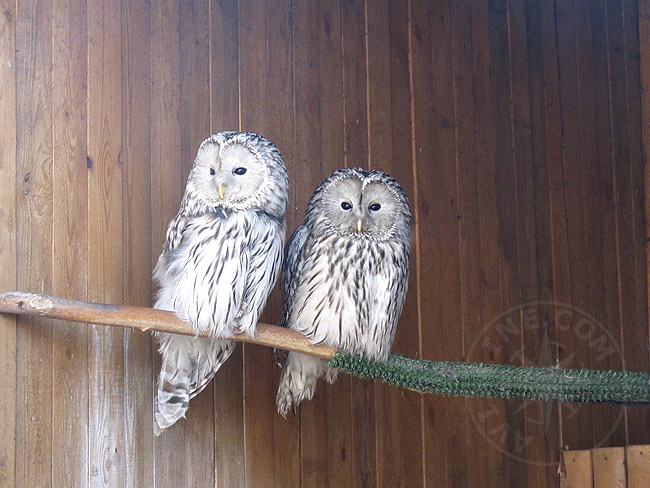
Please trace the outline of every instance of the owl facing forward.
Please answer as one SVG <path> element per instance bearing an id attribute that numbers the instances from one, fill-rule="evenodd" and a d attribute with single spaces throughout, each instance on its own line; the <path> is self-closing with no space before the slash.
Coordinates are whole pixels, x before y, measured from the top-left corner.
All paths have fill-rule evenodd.
<path id="1" fill-rule="evenodd" d="M 156 397 L 154 430 L 156 434 L 173 424 L 185 414 L 190 399 L 202 391 L 235 347 L 235 342 L 219 338 L 237 333 L 253 334 L 259 317 L 280 270 L 285 233 L 284 217 L 288 195 L 288 177 L 281 155 L 272 143 L 259 135 L 251 133 L 221 132 L 208 138 L 201 144 L 190 172 L 179 212 L 169 225 L 164 246 L 153 274 L 158 290 L 155 308 L 173 311 L 181 318 L 191 324 L 197 333 L 208 331 L 210 338 L 205 338 L 157 333 L 162 361 Z"/>
<path id="2" fill-rule="evenodd" d="M 301 332 L 309 337 L 312 343 L 330 345 L 358 355 L 380 361 L 387 359 L 407 292 L 409 269 L 411 213 L 406 194 L 396 180 L 383 172 L 358 169 L 343 169 L 335 172 L 317 188 L 309 202 L 304 223 L 292 234 L 287 248 L 282 278 L 284 310 L 281 325 Z M 330 383 L 336 379 L 336 371 L 328 367 L 324 360 L 292 352 L 287 356 L 276 399 L 278 411 L 285 417 L 291 407 L 297 407 L 302 400 L 312 398 L 318 378 L 324 376 Z"/>

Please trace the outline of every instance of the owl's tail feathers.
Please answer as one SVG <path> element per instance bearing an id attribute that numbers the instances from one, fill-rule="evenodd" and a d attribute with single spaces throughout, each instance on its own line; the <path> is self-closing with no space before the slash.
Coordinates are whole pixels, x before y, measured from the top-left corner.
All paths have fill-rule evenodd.
<path id="1" fill-rule="evenodd" d="M 328 367 L 326 362 L 321 359 L 298 353 L 292 352 L 288 354 L 281 378 L 276 398 L 276 405 L 280 414 L 285 418 L 292 407 L 294 412 L 302 400 L 311 400 L 314 394 L 318 378 L 328 373 Z M 328 381 L 331 377 L 328 374 Z"/>
<path id="2" fill-rule="evenodd" d="M 160 351 L 162 355 L 162 363 L 158 381 L 157 395 L 154 404 L 154 435 L 159 435 L 165 429 L 172 425 L 186 413 L 190 398 L 190 386 L 192 375 L 192 362 L 190 356 L 191 349 L 183 347 L 185 340 L 177 341 L 175 336 L 168 334 L 158 334 L 160 342 Z"/>
<path id="3" fill-rule="evenodd" d="M 158 387 L 154 410 L 154 434 L 158 435 L 185 415 L 190 400 L 200 393 L 209 383 L 223 363 L 227 360 L 233 351 L 237 343 L 233 341 L 210 338 L 203 338 L 162 333 L 157 333 L 160 345 L 159 350 L 162 356 L 162 364 L 158 382 Z"/>

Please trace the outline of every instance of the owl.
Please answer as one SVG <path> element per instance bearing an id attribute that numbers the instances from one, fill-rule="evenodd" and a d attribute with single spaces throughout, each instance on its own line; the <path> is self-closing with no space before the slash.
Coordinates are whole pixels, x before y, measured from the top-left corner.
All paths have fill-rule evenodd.
<path id="1" fill-rule="evenodd" d="M 379 361 L 387 360 L 407 291 L 409 268 L 411 212 L 406 194 L 395 179 L 383 172 L 351 168 L 336 171 L 318 187 L 309 201 L 304 222 L 292 235 L 287 247 L 282 280 L 284 310 L 280 325 L 302 332 L 315 344 L 324 344 Z M 330 384 L 335 380 L 337 371 L 328 367 L 324 360 L 290 351 L 286 358 L 276 399 L 278 412 L 285 417 L 291 406 L 295 409 L 302 400 L 312 398 L 318 377 L 325 377 Z"/>
<path id="2" fill-rule="evenodd" d="M 190 323 L 197 333 L 208 331 L 208 338 L 157 333 L 162 361 L 155 403 L 154 428 L 156 435 L 185 415 L 189 400 L 201 392 L 235 348 L 235 342 L 221 338 L 241 333 L 254 334 L 257 322 L 280 271 L 285 237 L 285 214 L 288 197 L 288 175 L 280 153 L 270 141 L 254 133 L 220 132 L 202 141 L 190 172 L 179 212 L 169 224 L 163 249 L 153 273 L 154 280 L 158 288 L 155 308 L 176 312 L 180 318 Z"/>

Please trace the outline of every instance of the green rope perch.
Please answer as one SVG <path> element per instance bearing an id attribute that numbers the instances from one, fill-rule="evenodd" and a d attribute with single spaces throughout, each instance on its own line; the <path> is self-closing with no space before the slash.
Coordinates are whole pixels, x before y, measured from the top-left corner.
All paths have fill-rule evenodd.
<path id="1" fill-rule="evenodd" d="M 636 405 L 650 405 L 650 374 L 643 372 L 627 372 L 567 369 L 548 367 L 528 367 L 422 360 L 411 359 L 399 354 L 391 354 L 386 363 L 380 363 L 350 355 L 343 351 L 337 351 L 328 364 L 348 374 L 366 378 L 376 378 L 386 383 L 420 392 L 458 396 L 508 398 L 519 398 L 533 400 L 549 400 Z"/>

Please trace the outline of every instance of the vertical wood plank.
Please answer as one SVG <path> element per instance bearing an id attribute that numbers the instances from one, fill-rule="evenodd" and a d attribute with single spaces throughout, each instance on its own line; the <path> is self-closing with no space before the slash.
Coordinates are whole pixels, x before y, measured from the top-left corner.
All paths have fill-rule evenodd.
<path id="1" fill-rule="evenodd" d="M 645 170 L 644 175 L 644 194 L 646 253 L 646 274 L 647 278 L 646 282 L 648 307 L 650 311 L 650 163 L 648 158 L 650 153 L 650 0 L 639 0 L 638 12 L 639 18 L 639 35 L 640 57 L 641 83 L 642 94 L 641 101 L 642 123 L 643 161 Z"/>
<path id="2" fill-rule="evenodd" d="M 535 80 L 535 85 L 539 86 L 539 92 L 543 87 L 544 105 L 538 102 L 539 110 L 544 112 L 545 121 L 537 126 L 535 138 L 543 137 L 543 149 L 533 146 L 534 155 L 538 150 L 546 154 L 533 164 L 540 164 L 546 167 L 545 177 L 538 171 L 537 194 L 544 205 L 548 202 L 546 229 L 542 228 L 540 235 L 545 229 L 551 242 L 546 242 L 538 247 L 538 255 L 546 253 L 552 264 L 550 278 L 545 266 L 540 267 L 540 298 L 547 298 L 556 302 L 551 311 L 553 325 L 548 330 L 549 338 L 554 337 L 559 342 L 559 327 L 556 316 L 559 304 L 570 302 L 569 280 L 567 279 L 568 265 L 566 251 L 567 239 L 565 209 L 563 193 L 562 152 L 562 129 L 557 47 L 555 5 L 551 2 L 538 2 L 541 26 L 543 66 L 542 80 Z M 548 474 L 548 480 L 552 478 L 557 462 L 557 447 L 562 445 L 563 428 L 558 427 L 558 436 L 554 439 L 548 436 L 546 461 Z M 558 410 L 549 413 L 558 417 L 552 422 L 558 422 L 562 416 L 564 405 L 557 403 L 553 406 Z M 547 285 L 551 288 L 549 297 L 546 291 Z M 556 356 L 559 360 L 559 351 L 555 350 Z M 543 216 L 538 222 L 545 223 Z M 534 24 L 535 20 L 530 19 L 529 24 Z M 542 316 L 542 321 L 548 317 Z"/>
<path id="3" fill-rule="evenodd" d="M 607 214 L 607 207 L 600 206 L 607 200 L 600 194 L 610 186 L 602 185 L 599 169 L 597 102 L 597 89 L 604 89 L 598 81 L 595 70 L 593 43 L 594 27 L 589 16 L 583 14 L 588 11 L 592 2 L 578 0 L 574 6 L 577 57 L 580 112 L 581 154 L 582 175 L 584 183 L 584 218 L 586 250 L 584 267 L 586 279 L 586 292 L 585 299 L 589 304 L 589 312 L 594 316 L 601 328 L 594 333 L 591 341 L 596 344 L 606 338 L 607 324 L 606 294 L 604 287 L 591 285 L 604 282 L 604 241 L 602 237 L 602 216 Z M 593 416 L 594 446 L 616 445 L 616 436 L 620 440 L 624 433 L 624 425 L 621 421 L 623 409 L 610 406 L 592 406 Z M 593 344 L 590 348 L 591 367 L 606 370 L 610 369 L 621 370 L 621 354 L 605 354 Z M 612 429 L 618 429 L 619 433 L 612 436 Z"/>
<path id="4" fill-rule="evenodd" d="M 124 260 L 123 239 L 123 192 L 121 124 L 121 4 L 109 1 L 93 0 L 87 4 L 88 22 L 88 203 L 88 253 L 89 269 L 88 299 L 108 303 L 123 303 L 123 264 Z M 90 484 L 97 486 L 123 486 L 125 482 L 124 409 L 124 331 L 117 329 L 92 326 L 89 332 L 89 440 Z"/>
<path id="5" fill-rule="evenodd" d="M 502 363 L 501 346 L 502 338 L 494 326 L 501 312 L 498 228 L 496 185 L 495 131 L 501 130 L 492 123 L 493 105 L 491 71 L 492 55 L 490 43 L 489 3 L 481 1 L 471 1 L 469 5 L 471 23 L 473 99 L 473 131 L 467 134 L 468 141 L 474 138 L 469 170 L 470 179 L 468 186 L 476 185 L 476 195 L 468 194 L 465 187 L 464 199 L 476 206 L 471 210 L 477 214 L 478 221 L 474 229 L 461 219 L 461 224 L 465 224 L 464 242 L 465 254 L 472 252 L 478 261 L 474 268 L 468 267 L 467 279 L 463 278 L 463 286 L 466 304 L 464 313 L 467 318 L 465 328 L 465 357 L 468 362 Z M 492 445 L 494 433 L 499 431 L 506 422 L 505 401 L 496 399 L 469 399 L 466 403 L 468 414 L 468 443 L 475 454 L 470 456 L 483 466 L 479 469 L 469 466 L 470 486 L 505 486 L 507 474 L 507 457 Z M 470 354 L 473 346 L 476 356 Z"/>
<path id="6" fill-rule="evenodd" d="M 152 265 L 154 267 L 163 244 L 168 223 L 178 211 L 185 184 L 183 177 L 183 162 L 181 153 L 180 80 L 180 43 L 179 4 L 177 0 L 156 0 L 151 2 L 150 24 L 151 34 L 150 38 L 151 54 L 150 66 L 152 79 L 151 92 L 151 193 L 152 225 Z M 177 448 L 185 445 L 185 422 L 182 420 L 154 440 L 154 480 L 156 484 L 175 486 L 185 486 L 187 466 L 184 462 L 178 462 Z M 157 380 L 160 369 L 160 354 L 154 353 L 152 385 L 157 385 Z"/>
<path id="7" fill-rule="evenodd" d="M 51 66 L 52 58 L 51 1 L 23 1 L 16 5 L 16 117 L 17 121 L 16 154 L 16 193 L 17 287 L 22 290 L 44 293 L 52 293 L 52 144 L 51 121 Z M 17 320 L 16 375 L 16 486 L 48 486 L 52 479 L 52 369 L 52 321 L 36 318 L 21 317 Z"/>
<path id="8" fill-rule="evenodd" d="M 587 450 L 580 450 L 578 451 L 564 451 L 561 456 L 561 473 L 560 484 L 561 488 L 593 488 L 592 458 L 591 451 Z"/>
<path id="9" fill-rule="evenodd" d="M 274 432 L 273 427 L 275 410 L 272 374 L 273 363 L 271 349 L 254 345 L 243 345 L 244 370 L 243 374 L 244 394 L 245 475 L 245 486 L 273 486 L 275 474 L 274 457 Z M 268 133 L 270 123 L 268 119 L 267 62 L 267 45 L 268 35 L 266 23 L 267 12 L 263 1 L 243 0 L 239 2 L 239 15 L 240 97 L 240 130 L 251 131 L 264 135 Z"/>
<path id="10" fill-rule="evenodd" d="M 336 0 L 318 2 L 318 49 L 315 53 L 320 67 L 316 86 L 320 117 L 319 129 L 313 133 L 317 136 L 315 159 L 310 161 L 310 185 L 297 193 L 297 202 L 305 202 L 299 209 L 301 222 L 308 199 L 318 184 L 334 171 L 345 166 L 345 158 L 344 113 L 341 20 L 340 2 Z M 342 374 L 334 385 L 324 384 L 325 402 L 325 416 L 327 443 L 326 465 L 330 486 L 342 486 L 351 482 L 354 468 L 353 461 L 353 419 L 350 414 L 352 378 Z M 313 446 L 312 450 L 317 452 L 319 445 L 318 432 L 309 434 Z M 309 412 L 301 413 L 301 423 L 305 422 Z M 302 429 L 304 442 L 305 432 L 310 433 L 306 424 Z M 303 94 L 309 96 L 310 87 L 303 88 Z M 312 412 L 319 407 L 315 403 Z M 307 481 L 303 479 L 303 485 L 308 486 Z M 297 77 L 297 68 L 293 71 Z M 298 125 L 298 116 L 294 122 Z M 304 110 L 310 110 L 307 105 Z M 307 112 L 303 117 L 309 117 Z"/>
<path id="11" fill-rule="evenodd" d="M 626 109 L 628 124 L 628 136 L 629 166 L 624 168 L 625 189 L 617 183 L 622 195 L 627 195 L 620 201 L 627 209 L 624 213 L 620 213 L 619 217 L 626 220 L 629 226 L 630 255 L 625 280 L 630 282 L 634 291 L 631 313 L 634 317 L 631 322 L 627 322 L 624 331 L 624 341 L 627 369 L 638 371 L 647 371 L 650 367 L 650 339 L 648 327 L 647 294 L 646 286 L 647 280 L 644 263 L 648 262 L 645 249 L 644 194 L 643 179 L 644 171 L 642 136 L 641 91 L 638 0 L 622 0 L 622 9 L 623 49 L 620 56 L 624 61 Z M 647 409 L 630 407 L 627 412 L 629 429 L 628 442 L 632 444 L 646 444 L 650 442 L 650 413 Z M 620 252 L 627 252 L 623 247 Z"/>
<path id="12" fill-rule="evenodd" d="M 446 352 L 448 337 L 446 323 L 461 324 L 460 250 L 458 236 L 458 203 L 457 172 L 455 158 L 455 107 L 450 2 L 413 2 L 411 16 L 414 150 L 418 199 L 414 211 L 417 221 L 417 239 L 415 249 L 418 255 L 417 287 L 408 293 L 417 292 L 419 311 L 418 321 L 423 325 L 432 322 L 431 331 L 422 330 L 422 354 L 423 358 L 450 359 Z M 424 474 L 426 486 L 447 486 L 454 470 L 453 463 L 463 458 L 455 457 L 453 450 L 466 448 L 466 438 L 452 439 L 451 425 L 457 421 L 456 412 L 447 408 L 448 398 L 425 394 L 423 401 Z M 437 235 L 444 235 L 445 239 L 437 239 Z M 436 188 L 435 197 L 430 188 Z"/>
<path id="13" fill-rule="evenodd" d="M 567 360 L 591 368 L 594 357 L 591 350 L 589 338 L 585 341 L 578 328 L 584 313 L 599 315 L 598 301 L 590 298 L 590 285 L 595 278 L 588 276 L 588 271 L 597 269 L 598 247 L 587 244 L 592 231 L 592 211 L 597 213 L 598 221 L 602 210 L 585 198 L 598 200 L 598 189 L 585 190 L 598 174 L 587 170 L 595 159 L 592 150 L 595 144 L 590 125 L 592 88 L 591 80 L 592 76 L 589 72 L 590 54 L 582 39 L 589 39 L 589 33 L 579 26 L 578 17 L 582 8 L 575 4 L 565 3 L 558 7 L 557 21 L 560 80 L 563 126 L 563 171 L 565 175 L 565 194 L 568 246 L 569 272 L 571 279 L 571 303 L 575 308 L 570 327 L 560 334 L 560 343 L 569 345 L 568 349 L 564 347 L 560 354 L 560 360 L 568 367 Z M 567 427 L 564 443 L 576 449 L 594 446 L 594 408 L 590 406 L 574 406 L 568 404 L 564 410 L 563 425 Z M 597 237 L 600 229 L 593 229 Z M 584 75 L 577 68 L 583 69 Z"/>
<path id="14" fill-rule="evenodd" d="M 295 167 L 294 148 L 294 113 L 293 58 L 293 2 L 289 0 L 266 0 L 267 52 L 267 74 L 266 83 L 268 103 L 267 119 L 274 122 L 269 124 L 266 137 L 278 147 L 287 166 L 291 168 Z M 272 427 L 275 447 L 274 454 L 274 486 L 299 486 L 301 481 L 300 444 L 300 430 L 299 417 L 295 416 L 285 419 L 274 413 Z M 273 323 L 278 323 L 282 314 L 281 289 L 277 285 L 267 302 L 265 316 Z M 277 392 L 281 374 L 281 370 L 272 364 L 271 369 L 272 392 Z M 289 182 L 291 186 L 299 178 L 292 178 Z M 290 202 L 287 213 L 293 213 Z M 270 409 L 275 410 L 273 402 Z M 293 227 L 289 227 L 288 232 L 292 231 Z M 291 222 L 295 221 L 292 215 Z"/>
<path id="15" fill-rule="evenodd" d="M 417 201 L 414 193 L 411 122 L 410 78 L 409 71 L 410 44 L 409 2 L 366 2 L 367 55 L 368 145 L 368 168 L 383 171 L 397 178 L 407 194 L 412 206 L 417 207 Z M 421 395 L 386 386 L 378 382 L 375 386 L 377 482 L 378 486 L 423 486 L 421 418 Z M 420 352 L 416 281 L 418 263 L 416 250 L 412 249 L 411 258 L 411 290 L 405 303 L 392 350 L 414 357 Z"/>
<path id="16" fill-rule="evenodd" d="M 0 276 L 0 288 L 6 290 L 16 289 L 17 282 L 16 273 L 16 154 L 17 123 L 16 110 L 16 2 L 3 0 L 0 4 L 0 11 L 4 14 L 0 18 L 0 123 L 4 129 L 0 138 L 0 180 L 8 183 L 0 186 L 0 225 L 5 231 L 0 236 L 0 266 L 4 270 Z M 0 319 L 0 369 L 4 372 L 0 381 L 0 398 L 4 399 L 3 403 L 4 413 L 0 422 L 0 438 L 5 440 L 0 446 L 0 483 L 15 487 L 16 460 L 16 318 L 4 314 Z"/>
<path id="17" fill-rule="evenodd" d="M 290 186 L 290 195 L 287 219 L 289 234 L 302 223 L 307 202 L 315 188 L 327 174 L 328 169 L 321 159 L 321 131 L 326 130 L 321 123 L 321 112 L 325 107 L 321 102 L 319 90 L 319 75 L 334 70 L 334 66 L 327 68 L 320 58 L 321 36 L 325 22 L 329 29 L 341 29 L 332 18 L 321 19 L 319 5 L 315 2 L 296 2 L 294 8 L 293 38 L 295 111 L 294 132 L 295 141 L 293 153 L 296 164 L 288 167 Z M 327 486 L 332 484 L 329 475 L 331 441 L 327 421 L 330 410 L 327 402 L 330 396 L 330 389 L 322 382 L 318 382 L 313 400 L 301 402 L 297 416 L 300 430 L 300 457 L 302 486 Z M 339 411 L 344 422 L 342 428 L 349 436 L 349 397 Z M 350 383 L 348 378 L 340 377 L 335 385 L 334 390 L 343 382 Z M 335 105 L 342 97 L 341 92 L 333 101 Z M 327 7 L 331 8 L 333 2 L 328 2 Z"/>
<path id="18" fill-rule="evenodd" d="M 240 130 L 256 132 L 263 135 L 267 132 L 268 124 L 266 117 L 268 110 L 268 100 L 266 92 L 267 66 L 266 59 L 267 49 L 266 12 L 265 3 L 255 0 L 240 0 L 238 14 L 239 26 L 238 31 L 239 57 L 240 97 Z"/>
<path id="19" fill-rule="evenodd" d="M 606 1 L 607 43 L 609 67 L 610 99 L 610 131 L 612 162 L 612 185 L 614 197 L 616 245 L 619 303 L 619 320 L 621 330 L 622 348 L 624 352 L 623 363 L 625 370 L 647 369 L 648 353 L 648 330 L 646 320 L 643 327 L 639 327 L 640 319 L 637 308 L 636 260 L 634 236 L 635 236 L 632 170 L 636 165 L 631 159 L 631 149 L 632 137 L 629 117 L 627 89 L 628 75 L 623 54 L 625 50 L 623 7 L 620 1 Z M 628 432 L 627 441 L 634 444 L 643 430 L 650 428 L 646 424 L 648 420 L 638 409 L 628 408 L 627 412 Z"/>
<path id="20" fill-rule="evenodd" d="M 341 28 L 340 5 L 338 0 L 323 2 L 296 2 L 294 6 L 294 29 L 293 33 L 294 53 L 295 130 L 294 165 L 289 167 L 291 204 L 288 220 L 291 231 L 303 221 L 307 201 L 321 181 L 335 170 L 344 166 L 343 145 L 343 96 L 341 54 Z M 350 378 L 342 374 L 333 386 L 320 381 L 315 397 L 311 401 L 302 403 L 300 408 L 301 450 L 301 479 L 303 486 L 320 485 L 338 486 L 350 483 L 352 471 L 352 429 L 350 411 Z"/>
<path id="21" fill-rule="evenodd" d="M 87 298 L 88 274 L 88 252 L 87 237 L 88 215 L 88 179 L 86 135 L 87 109 L 86 77 L 87 73 L 86 3 L 77 1 L 53 3 L 52 31 L 53 57 L 52 85 L 53 177 L 53 252 L 52 287 L 55 295 L 83 300 Z M 53 349 L 52 434 L 57 446 L 52 452 L 53 462 L 52 483 L 57 486 L 87 486 L 89 481 L 88 448 L 88 332 L 86 326 L 66 322 L 53 324 Z"/>
<path id="22" fill-rule="evenodd" d="M 200 144 L 209 134 L 210 124 L 210 95 L 209 34 L 210 25 L 208 0 L 191 2 L 180 2 L 179 14 L 180 22 L 180 95 L 181 159 L 183 182 L 186 180 Z M 214 470 L 206 470 L 206 466 L 214 466 L 215 443 L 214 426 L 214 382 L 210 382 L 203 392 L 192 400 L 185 422 L 186 438 L 193 442 L 185 442 L 186 486 L 214 486 Z"/>
<path id="23" fill-rule="evenodd" d="M 615 448 L 604 448 L 592 450 L 593 476 L 594 488 L 626 488 L 625 457 L 625 450 L 622 446 Z"/>
<path id="24" fill-rule="evenodd" d="M 239 122 L 239 66 L 238 43 L 238 9 L 236 3 L 226 0 L 211 0 L 210 5 L 210 69 L 211 99 L 210 103 L 211 125 L 211 132 L 215 133 L 225 130 L 237 130 Z"/>
<path id="25" fill-rule="evenodd" d="M 236 348 L 232 355 L 219 371 L 214 380 L 215 470 L 215 484 L 219 487 L 237 487 L 244 486 L 244 434 L 243 411 L 243 375 L 242 346 Z M 210 2 L 211 34 L 210 54 L 211 70 L 210 78 L 211 90 L 211 132 L 215 133 L 224 130 L 237 130 L 239 125 L 239 69 L 238 46 L 238 11 L 236 2 L 220 1 Z"/>
<path id="26" fill-rule="evenodd" d="M 611 167 L 612 155 L 611 151 L 609 62 L 607 44 L 606 4 L 602 2 L 590 2 L 591 6 L 590 20 L 592 35 L 595 95 L 598 187 L 598 205 L 601 209 L 600 239 L 602 247 L 602 260 L 600 264 L 603 275 L 601 287 L 604 307 L 602 325 L 611 338 L 613 343 L 619 348 L 614 355 L 609 355 L 603 359 L 609 361 L 609 366 L 603 364 L 603 369 L 622 369 L 623 359 L 620 351 L 621 341 L 621 327 L 619 317 L 619 302 L 616 235 L 615 224 L 616 217 L 614 192 Z M 601 419 L 603 407 L 598 406 L 593 409 L 595 413 L 594 432 L 596 446 L 609 445 L 623 445 L 626 440 L 626 428 L 623 408 L 608 409 L 609 421 Z M 599 361 L 598 355 L 594 360 Z"/>
<path id="27" fill-rule="evenodd" d="M 537 276 L 535 277 L 537 289 L 536 298 L 543 303 L 536 310 L 538 316 L 531 320 L 530 334 L 535 336 L 536 355 L 525 359 L 539 366 L 552 366 L 557 364 L 557 328 L 555 324 L 553 250 L 553 202 L 549 191 L 550 183 L 550 160 L 559 156 L 559 141 L 555 132 L 560 122 L 556 110 L 559 105 L 559 94 L 557 79 L 557 63 L 554 8 L 551 3 L 535 1 L 526 2 L 526 24 L 530 77 L 530 102 L 532 175 L 533 181 Z M 533 405 L 532 426 L 526 431 L 527 439 L 532 439 L 528 453 L 536 467 L 528 470 L 538 478 L 545 479 L 548 485 L 557 479 L 558 450 L 560 445 L 559 402 L 539 402 Z"/>
<path id="28" fill-rule="evenodd" d="M 647 487 L 650 480 L 650 446 L 646 445 L 640 445 L 638 446 L 627 446 L 625 449 L 625 459 L 627 475 L 627 488 L 642 488 Z"/>
<path id="29" fill-rule="evenodd" d="M 122 130 L 122 150 L 124 201 L 124 274 L 125 278 L 124 303 L 139 306 L 151 306 L 152 235 L 151 222 L 151 100 L 150 53 L 150 7 L 145 3 L 129 0 L 124 0 L 122 14 L 122 109 L 123 113 Z M 152 423 L 152 341 L 149 333 L 127 329 L 124 334 L 125 388 L 124 403 L 126 487 L 154 486 L 154 457 Z"/>
<path id="30" fill-rule="evenodd" d="M 556 359 L 555 351 L 550 347 L 552 336 L 548 336 L 549 330 L 537 322 L 540 306 L 534 303 L 538 298 L 538 271 L 536 230 L 538 226 L 537 217 L 546 217 L 536 213 L 533 158 L 533 130 L 534 101 L 531 86 L 532 75 L 530 71 L 532 63 L 530 45 L 538 40 L 531 38 L 527 23 L 528 6 L 519 2 L 510 2 L 508 7 L 510 19 L 509 26 L 511 35 L 512 125 L 514 148 L 514 167 L 518 265 L 515 291 L 519 296 L 522 316 L 520 322 L 523 349 L 521 359 L 510 355 L 510 361 L 520 362 L 527 366 L 552 365 Z M 537 402 L 522 402 L 524 419 L 517 419 L 518 423 L 509 439 L 509 452 L 530 461 L 526 463 L 527 486 L 544 486 L 552 481 L 546 479 L 545 458 L 545 425 L 548 406 Z"/>
<path id="31" fill-rule="evenodd" d="M 344 134 L 345 147 L 344 160 L 346 167 L 366 166 L 368 161 L 367 75 L 365 38 L 366 20 L 366 5 L 364 0 L 341 0 L 342 63 Z M 353 470 L 351 486 L 372 486 L 377 484 L 375 392 L 373 382 L 352 377 L 351 382 L 352 446 Z"/>
<path id="32" fill-rule="evenodd" d="M 518 200 L 516 164 L 519 157 L 515 151 L 513 102 L 511 93 L 516 81 L 510 77 L 516 57 L 511 51 L 512 46 L 517 46 L 520 55 L 525 39 L 521 32 L 521 16 L 517 19 L 519 30 L 510 25 L 509 2 L 494 0 L 489 3 L 489 33 L 492 68 L 491 73 L 491 87 L 493 104 L 492 121 L 495 128 L 494 137 L 494 152 L 498 231 L 501 308 L 504 314 L 520 304 L 519 268 L 521 259 L 518 247 Z M 505 405 L 505 420 L 494 425 L 489 425 L 490 417 L 485 418 L 493 447 L 509 458 L 507 466 L 507 483 L 513 486 L 527 486 L 527 466 L 522 460 L 525 456 L 525 445 L 522 441 L 525 434 L 524 410 L 520 401 L 506 400 Z M 520 323 L 512 324 L 506 333 L 500 334 L 500 342 L 496 343 L 498 355 L 502 362 L 511 364 L 521 359 L 523 351 L 519 345 L 522 341 Z M 522 109 L 524 105 L 520 99 L 518 109 Z M 503 49 L 504 44 L 511 47 L 507 50 Z M 518 63 L 526 62 L 519 58 Z M 519 86 L 520 94 L 523 87 Z"/>
<path id="33" fill-rule="evenodd" d="M 459 239 L 461 299 L 460 305 L 462 329 L 451 335 L 447 348 L 452 360 L 463 360 L 468 351 L 471 339 L 479 336 L 481 332 L 481 315 L 480 307 L 481 295 L 479 274 L 481 266 L 479 198 L 480 187 L 478 177 L 476 111 L 475 89 L 481 81 L 478 73 L 474 73 L 474 40 L 472 34 L 473 8 L 468 0 L 451 3 L 452 46 L 455 102 L 455 152 L 457 168 Z M 465 438 L 459 449 L 466 449 L 466 452 L 456 451 L 451 459 L 473 459 L 472 463 L 454 462 L 450 471 L 450 482 L 474 487 L 485 478 L 486 457 L 487 449 L 485 433 L 470 424 L 470 415 L 473 410 L 483 411 L 484 400 L 452 399 L 449 405 L 462 411 L 458 413 L 458 434 Z"/>

